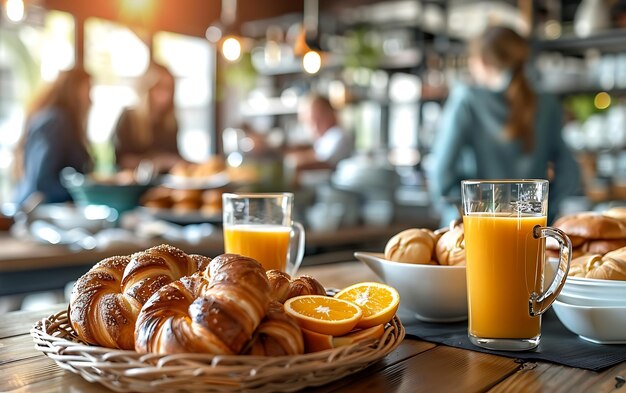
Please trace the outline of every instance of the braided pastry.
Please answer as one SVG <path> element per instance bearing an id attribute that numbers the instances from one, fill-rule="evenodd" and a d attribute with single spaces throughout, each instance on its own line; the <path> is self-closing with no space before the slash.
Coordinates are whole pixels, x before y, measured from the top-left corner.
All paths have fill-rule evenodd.
<path id="1" fill-rule="evenodd" d="M 145 302 L 161 287 L 184 276 L 190 275 L 208 264 L 209 258 L 201 256 L 190 256 L 173 246 L 161 245 L 129 256 L 117 256 L 108 258 L 98 263 L 79 279 L 74 287 L 71 295 L 68 313 L 70 323 L 81 339 L 86 342 L 112 348 L 130 349 L 134 348 L 134 331 L 136 318 Z"/>
<path id="2" fill-rule="evenodd" d="M 286 273 L 275 269 L 267 270 L 266 274 L 269 282 L 271 292 L 270 295 L 273 300 L 283 303 L 288 299 L 296 296 L 305 295 L 326 295 L 325 289 L 317 280 L 312 277 L 304 275 L 296 278 L 291 278 L 291 276 Z"/>
<path id="3" fill-rule="evenodd" d="M 296 355 L 304 353 L 304 343 L 302 333 L 300 327 L 294 319 L 284 312 L 283 304 L 273 300 L 270 305 L 266 316 L 255 332 L 255 337 L 246 353 L 250 355 L 263 356 L 275 356 Z"/>
<path id="4" fill-rule="evenodd" d="M 238 354 L 252 338 L 253 334 L 266 314 L 270 303 L 270 290 L 264 268 L 253 259 L 233 254 L 223 254 L 212 260 L 207 271 L 183 278 L 160 289 L 143 307 L 138 317 L 135 332 L 135 349 L 141 353 L 153 352 L 163 354 L 193 352 L 203 352 L 217 354 Z"/>

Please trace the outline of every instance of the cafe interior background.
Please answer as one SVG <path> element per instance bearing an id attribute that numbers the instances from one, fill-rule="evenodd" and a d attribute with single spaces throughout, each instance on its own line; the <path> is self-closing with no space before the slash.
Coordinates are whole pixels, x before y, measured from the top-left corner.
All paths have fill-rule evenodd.
<path id="1" fill-rule="evenodd" d="M 349 260 L 354 249 L 379 250 L 390 236 L 407 227 L 439 227 L 439 215 L 429 195 L 427 173 L 431 149 L 447 94 L 456 83 L 468 81 L 466 42 L 492 22 L 511 26 L 532 40 L 533 61 L 542 89 L 558 95 L 566 112 L 563 139 L 579 160 L 583 175 L 583 190 L 563 202 L 562 213 L 605 208 L 626 203 L 626 1 L 609 0 L 461 1 L 448 0 L 400 1 L 347 0 L 260 1 L 250 0 L 122 0 L 100 1 L 60 0 L 1 0 L 0 5 L 0 199 L 1 210 L 0 257 L 0 312 L 21 308 L 32 309 L 63 301 L 68 286 L 103 255 L 128 253 L 165 241 L 214 256 L 221 252 L 220 209 L 178 212 L 174 209 L 147 209 L 138 195 L 126 194 L 133 184 L 116 177 L 111 134 L 121 111 L 138 100 L 133 85 L 152 59 L 167 66 L 175 76 L 179 150 L 184 158 L 200 167 L 218 157 L 226 167 L 197 180 L 201 189 L 296 192 L 295 220 L 303 222 L 308 232 L 305 265 Z M 14 189 L 14 150 L 23 128 L 25 104 L 37 88 L 78 63 L 92 75 L 91 104 L 87 128 L 90 147 L 95 159 L 94 174 L 74 189 L 77 207 L 36 205 L 31 211 L 19 211 L 12 202 Z M 296 189 L 288 183 L 289 171 L 281 151 L 312 140 L 299 121 L 298 111 L 303 99 L 312 92 L 327 96 L 339 115 L 341 125 L 355 136 L 355 153 L 331 171 L 305 171 Z M 28 283 L 28 272 L 18 269 L 22 259 L 51 256 L 70 262 L 45 269 L 47 279 Z M 98 178 L 109 188 L 94 196 L 83 190 Z M 107 203 L 119 209 L 83 208 L 91 202 Z M 176 182 L 176 177 L 166 175 L 149 181 Z"/>

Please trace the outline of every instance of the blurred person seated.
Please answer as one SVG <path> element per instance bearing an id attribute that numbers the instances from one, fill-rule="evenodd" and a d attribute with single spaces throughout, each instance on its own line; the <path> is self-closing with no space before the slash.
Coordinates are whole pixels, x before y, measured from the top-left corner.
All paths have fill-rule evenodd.
<path id="1" fill-rule="evenodd" d="M 138 80 L 137 89 L 139 100 L 135 107 L 125 109 L 120 116 L 113 134 L 113 144 L 115 148 L 116 162 L 119 170 L 134 170 L 142 161 L 147 160 L 153 164 L 155 170 L 159 173 L 167 172 L 178 162 L 182 159 L 180 155 L 177 142 L 178 128 L 174 104 L 175 81 L 173 76 L 167 68 L 159 64 L 151 62 L 146 71 Z"/>
<path id="2" fill-rule="evenodd" d="M 429 186 L 435 202 L 440 204 L 443 226 L 460 216 L 455 202 L 460 203 L 461 194 L 460 181 L 466 179 L 550 179 L 548 223 L 557 216 L 560 202 L 566 197 L 580 190 L 580 169 L 572 153 L 562 139 L 562 108 L 557 97 L 536 90 L 527 75 L 526 64 L 531 51 L 528 41 L 510 28 L 493 25 L 470 43 L 468 63 L 470 73 L 475 81 L 474 85 L 458 85 L 451 92 L 446 102 L 432 152 L 432 165 L 429 175 Z"/>
<path id="3" fill-rule="evenodd" d="M 285 161 L 288 171 L 290 171 L 294 186 L 298 186 L 302 172 L 310 170 L 332 170 L 336 168 L 338 162 L 352 155 L 354 148 L 353 136 L 339 126 L 334 108 L 326 98 L 318 95 L 312 95 L 306 99 L 299 112 L 299 119 L 306 130 L 310 132 L 313 137 L 313 145 L 291 150 L 286 154 Z"/>
<path id="4" fill-rule="evenodd" d="M 93 165 L 88 149 L 88 143 L 85 124 L 88 111 L 91 104 L 90 96 L 91 80 L 90 75 L 84 70 L 78 67 L 67 71 L 61 71 L 55 81 L 41 89 L 31 103 L 27 111 L 24 131 L 17 145 L 15 156 L 16 160 L 15 173 L 18 180 L 15 201 L 20 207 L 32 193 L 38 192 L 43 195 L 43 202 L 56 203 L 71 201 L 71 196 L 61 183 L 60 172 L 65 167 L 71 167 L 80 172 L 89 172 Z"/>

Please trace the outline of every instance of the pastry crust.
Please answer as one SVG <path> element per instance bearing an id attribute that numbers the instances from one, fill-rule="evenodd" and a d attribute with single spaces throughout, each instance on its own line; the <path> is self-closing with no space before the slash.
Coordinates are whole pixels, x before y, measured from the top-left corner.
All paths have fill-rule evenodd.
<path id="1" fill-rule="evenodd" d="M 135 345 L 133 335 L 136 319 L 142 307 L 150 297 L 162 287 L 184 276 L 190 275 L 197 271 L 199 266 L 206 266 L 208 257 L 191 256 L 172 246 L 160 245 L 129 256 L 117 256 L 108 258 L 98 263 L 79 279 L 74 287 L 71 295 L 68 314 L 71 325 L 83 341 L 111 348 L 133 349 Z"/>
<path id="2" fill-rule="evenodd" d="M 269 281 L 270 289 L 270 295 L 273 300 L 282 303 L 291 298 L 296 296 L 307 295 L 326 295 L 325 289 L 317 280 L 310 276 L 305 275 L 294 278 L 284 272 L 275 269 L 271 269 L 266 272 Z"/>
<path id="3" fill-rule="evenodd" d="M 464 228 L 462 223 L 455 226 L 441 236 L 436 245 L 436 258 L 440 265 L 465 265 L 466 261 L 466 254 L 464 246 Z"/>
<path id="4" fill-rule="evenodd" d="M 582 256 L 572 260 L 569 276 L 609 280 L 626 280 L 626 246 L 617 250 L 608 253 L 603 256 L 598 254 Z"/>
<path id="5" fill-rule="evenodd" d="M 431 230 L 427 229 L 408 229 L 397 234 L 390 239 L 386 245 L 385 250 L 385 258 L 391 261 L 418 264 L 429 264 L 433 258 L 435 245 L 435 236 Z"/>
<path id="6" fill-rule="evenodd" d="M 590 212 L 585 212 L 561 217 L 552 225 L 564 231 L 569 236 L 576 236 L 588 239 L 622 239 L 626 238 L 626 223 L 616 218 L 598 213 Z"/>
<path id="7" fill-rule="evenodd" d="M 162 354 L 187 353 L 237 354 L 242 351 L 265 316 L 270 305 L 269 284 L 263 267 L 253 259 L 234 254 L 223 254 L 212 260 L 207 270 L 181 279 L 163 287 L 144 305 L 138 317 L 135 332 L 135 350 L 141 353 L 157 353 Z"/>

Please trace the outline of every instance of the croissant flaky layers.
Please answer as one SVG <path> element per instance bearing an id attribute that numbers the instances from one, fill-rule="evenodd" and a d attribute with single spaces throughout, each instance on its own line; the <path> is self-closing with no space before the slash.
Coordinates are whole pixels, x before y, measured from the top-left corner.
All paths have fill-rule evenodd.
<path id="1" fill-rule="evenodd" d="M 253 259 L 233 254 L 225 254 L 212 259 L 195 255 L 188 256 L 174 247 L 160 246 L 129 256 L 111 257 L 100 262 L 79 279 L 73 291 L 69 309 L 70 321 L 80 338 L 89 343 L 115 348 L 134 349 L 142 353 L 150 352 L 163 354 L 189 352 L 202 352 L 216 354 L 245 354 L 271 356 L 300 354 L 304 352 L 302 334 L 296 322 L 284 312 L 282 302 L 291 297 L 306 294 L 324 294 L 324 287 L 311 277 L 303 276 L 292 279 L 289 275 L 276 271 L 265 272 L 261 265 Z"/>
<path id="2" fill-rule="evenodd" d="M 98 263 L 79 279 L 73 289 L 68 312 L 70 323 L 81 339 L 89 343 L 112 348 L 134 349 L 133 334 L 137 317 L 144 303 L 159 289 L 165 285 L 200 270 L 205 269 L 211 258 L 197 255 L 188 255 L 176 248 L 168 245 L 160 245 L 129 256 L 117 256 L 108 258 Z"/>
<path id="3" fill-rule="evenodd" d="M 191 352 L 206 352 L 216 354 L 238 354 L 251 339 L 255 330 L 267 312 L 271 300 L 268 280 L 261 265 L 253 259 L 233 254 L 225 254 L 215 258 L 210 265 L 210 276 L 207 281 L 205 274 L 197 274 L 180 280 L 159 290 L 146 304 L 138 318 L 135 331 L 136 343 L 135 347 L 138 352 L 168 353 Z"/>

